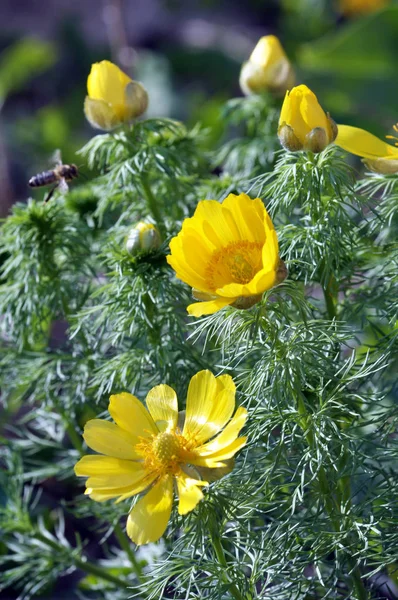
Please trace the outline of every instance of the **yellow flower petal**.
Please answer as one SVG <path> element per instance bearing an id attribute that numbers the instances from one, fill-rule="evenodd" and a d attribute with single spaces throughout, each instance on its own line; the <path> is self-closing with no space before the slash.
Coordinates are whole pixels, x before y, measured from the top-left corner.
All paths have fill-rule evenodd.
<path id="1" fill-rule="evenodd" d="M 334 144 L 351 153 L 362 157 L 371 159 L 375 158 L 398 157 L 398 148 L 387 143 L 363 129 L 345 125 L 338 125 L 338 134 Z"/>
<path id="2" fill-rule="evenodd" d="M 239 236 L 241 240 L 246 240 L 265 243 L 265 234 L 263 222 L 263 216 L 265 209 L 262 201 L 258 198 L 252 199 L 247 195 L 243 193 L 237 196 L 231 194 L 224 200 L 223 205 L 224 210 L 227 209 L 233 212 L 234 221 L 239 232 Z"/>
<path id="3" fill-rule="evenodd" d="M 151 416 L 142 403 L 134 396 L 126 392 L 122 393 L 113 395 L 110 398 L 109 411 L 116 424 L 124 430 L 136 437 L 141 436 L 148 436 L 159 432 Z"/>
<path id="4" fill-rule="evenodd" d="M 202 370 L 192 377 L 189 384 L 187 396 L 185 421 L 182 435 L 187 438 L 196 438 L 202 428 L 206 423 L 214 407 L 214 401 L 217 391 L 216 377 L 208 370 Z"/>
<path id="5" fill-rule="evenodd" d="M 135 484 L 131 484 L 126 486 L 112 488 L 106 487 L 87 487 L 85 494 L 89 496 L 93 500 L 101 502 L 111 499 L 118 498 L 115 502 L 117 504 L 136 495 L 150 487 L 156 478 L 156 475 L 152 474 L 146 474 L 142 479 L 138 480 Z"/>
<path id="6" fill-rule="evenodd" d="M 211 372 L 206 370 L 198 373 L 191 379 L 188 390 L 185 421 L 182 435 L 188 439 L 194 439 L 198 445 L 202 442 L 207 440 L 218 432 L 230 418 L 233 412 L 235 405 L 235 391 L 225 388 L 218 392 L 217 380 Z M 221 385 L 225 382 L 225 378 L 221 383 Z"/>
<path id="7" fill-rule="evenodd" d="M 169 386 L 164 384 L 161 384 L 151 389 L 146 398 L 146 404 L 151 415 L 160 430 L 160 424 L 165 424 L 168 429 L 175 429 L 177 425 L 178 415 L 178 404 L 176 392 Z"/>
<path id="8" fill-rule="evenodd" d="M 191 464 L 205 467 L 216 468 L 225 466 L 224 461 L 232 457 L 245 445 L 247 441 L 247 437 L 240 437 L 230 444 L 230 445 L 223 448 L 218 451 L 208 455 L 206 454 L 205 456 L 199 455 L 196 456 L 191 459 Z"/>
<path id="9" fill-rule="evenodd" d="M 125 102 L 125 88 L 132 80 L 112 62 L 104 60 L 98 63 L 93 63 L 87 82 L 87 87 L 89 98 L 102 100 L 112 105 L 118 105 L 123 106 Z"/>
<path id="10" fill-rule="evenodd" d="M 96 488 L 95 490 L 92 488 L 87 488 L 84 495 L 88 495 L 91 499 L 95 501 L 102 502 L 119 497 L 122 495 L 130 493 L 131 487 L 129 486 L 118 488 Z"/>
<path id="11" fill-rule="evenodd" d="M 167 261 L 172 267 L 176 271 L 177 277 L 192 287 L 196 287 L 202 290 L 207 290 L 205 267 L 211 256 L 211 252 L 197 234 L 193 235 L 193 232 L 184 228 L 183 238 L 185 243 L 182 243 L 182 237 L 181 233 L 170 241 L 170 248 L 172 255 L 167 255 Z"/>
<path id="12" fill-rule="evenodd" d="M 276 233 L 272 225 L 272 229 L 268 230 L 267 235 L 267 240 L 263 247 L 262 252 L 262 262 L 264 271 L 277 270 L 278 265 L 279 261 L 279 250 L 278 241 Z"/>
<path id="13" fill-rule="evenodd" d="M 216 377 L 217 391 L 220 392 L 224 390 L 227 390 L 234 393 L 234 395 L 236 391 L 236 387 L 234 382 L 231 376 L 227 374 L 226 374 L 221 375 Z"/>
<path id="14" fill-rule="evenodd" d="M 237 298 L 221 298 L 205 302 L 200 302 L 189 305 L 187 308 L 189 315 L 196 317 L 200 317 L 205 315 L 212 314 L 216 312 L 226 306 L 232 304 Z"/>
<path id="15" fill-rule="evenodd" d="M 265 291 L 275 286 L 276 282 L 276 271 L 274 270 L 267 272 L 263 270 L 258 272 L 251 282 L 246 285 L 236 284 L 232 283 L 216 290 L 216 293 L 223 297 L 236 299 L 238 297 L 243 296 L 247 296 L 247 297 L 261 294 Z"/>
<path id="16" fill-rule="evenodd" d="M 203 224 L 212 225 L 206 230 L 204 230 L 205 235 L 212 243 L 215 249 L 223 245 L 236 240 L 236 231 L 234 226 L 230 227 L 230 220 L 223 209 L 223 205 L 217 201 L 213 200 L 206 200 L 198 203 L 194 216 L 195 219 Z"/>
<path id="17" fill-rule="evenodd" d="M 195 454 L 202 456 L 210 455 L 228 446 L 235 441 L 246 421 L 248 414 L 246 409 L 240 406 L 233 417 L 220 434 L 208 443 L 195 449 Z"/>
<path id="18" fill-rule="evenodd" d="M 83 436 L 88 446 L 95 451 L 105 455 L 123 459 L 134 460 L 140 458 L 134 449 L 134 445 L 138 442 L 138 438 L 130 434 L 111 422 L 99 419 L 92 419 L 85 424 Z"/>
<path id="19" fill-rule="evenodd" d="M 178 511 L 180 515 L 184 515 L 193 510 L 199 502 L 204 497 L 200 487 L 208 485 L 208 482 L 189 478 L 183 471 L 176 477 L 179 500 Z"/>
<path id="20" fill-rule="evenodd" d="M 316 127 L 322 127 L 328 133 L 328 121 L 325 112 L 320 105 L 315 94 L 307 88 L 303 93 L 301 101 L 300 112 L 309 132 Z"/>
<path id="21" fill-rule="evenodd" d="M 86 455 L 81 458 L 75 466 L 75 472 L 77 476 L 88 476 L 89 478 L 86 483 L 87 488 L 115 488 L 129 486 L 134 486 L 146 476 L 146 472 L 142 463 L 111 457 L 96 455 Z"/>
<path id="22" fill-rule="evenodd" d="M 141 545 L 156 541 L 163 535 L 170 517 L 173 498 L 173 478 L 170 476 L 165 476 L 158 481 L 147 493 L 144 497 L 140 499 L 129 514 L 127 522 L 127 534 L 137 545 Z"/>

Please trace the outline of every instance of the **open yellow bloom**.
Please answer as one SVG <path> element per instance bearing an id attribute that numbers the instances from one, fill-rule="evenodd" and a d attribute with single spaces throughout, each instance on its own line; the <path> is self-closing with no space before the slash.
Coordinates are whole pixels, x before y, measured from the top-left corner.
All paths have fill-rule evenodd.
<path id="1" fill-rule="evenodd" d="M 349 17 L 358 16 L 375 12 L 389 4 L 391 0 L 339 0 L 339 6 L 340 12 Z"/>
<path id="2" fill-rule="evenodd" d="M 243 64 L 240 75 L 240 86 L 244 94 L 248 95 L 268 91 L 278 95 L 283 93 L 294 85 L 294 73 L 291 64 L 282 47 L 278 38 L 273 35 L 269 35 L 260 38 L 248 61 Z"/>
<path id="3" fill-rule="evenodd" d="M 84 109 L 86 117 L 92 126 L 104 130 L 110 130 L 122 124 L 127 123 L 144 113 L 148 105 L 148 95 L 144 87 L 138 82 L 134 81 L 129 77 L 114 64 L 105 60 L 98 63 L 93 64 L 87 82 L 88 95 L 85 100 Z"/>
<path id="4" fill-rule="evenodd" d="M 245 194 L 231 194 L 221 203 L 211 199 L 199 202 L 193 217 L 184 220 L 180 233 L 170 241 L 171 254 L 166 259 L 176 272 L 177 277 L 192 287 L 194 297 L 202 302 L 188 305 L 188 313 L 197 317 L 215 312 L 228 305 L 233 305 L 238 308 L 248 308 L 260 300 L 263 293 L 281 281 L 286 275 L 286 269 L 279 257 L 277 236 L 272 222 L 261 200 L 257 198 L 253 200 Z"/>
<path id="5" fill-rule="evenodd" d="M 338 125 L 338 135 L 335 141 L 336 145 L 351 153 L 359 156 L 365 159 L 364 161 L 369 168 L 376 172 L 387 174 L 392 174 L 398 172 L 398 148 L 385 142 L 363 129 L 345 125 Z M 393 136 L 385 136 L 389 139 L 398 139 Z M 398 127 L 396 124 L 393 129 L 398 133 Z"/>
<path id="6" fill-rule="evenodd" d="M 293 152 L 302 150 L 311 151 L 315 153 L 320 152 L 336 139 L 337 131 L 337 126 L 328 113 L 326 113 L 320 105 L 315 94 L 305 85 L 300 85 L 287 92 L 282 107 L 279 121 L 278 134 L 279 139 L 283 147 L 288 150 Z"/>
<path id="7" fill-rule="evenodd" d="M 86 492 L 93 500 L 100 501 L 116 498 L 118 502 L 146 491 L 130 512 L 127 521 L 127 534 L 138 545 L 157 541 L 165 531 L 172 509 L 174 482 L 179 496 L 178 512 L 182 515 L 191 511 L 203 497 L 201 488 L 209 483 L 201 478 L 201 472 L 212 470 L 219 476 L 219 472 L 245 443 L 247 438 L 238 436 L 247 418 L 247 411 L 240 406 L 235 413 L 235 386 L 230 375 L 215 376 L 208 370 L 193 375 L 189 385 L 185 413 L 179 413 L 176 393 L 170 386 L 162 384 L 151 389 L 146 398 L 147 409 L 136 397 L 128 393 L 120 393 L 110 397 L 109 411 L 115 423 L 98 419 L 87 421 L 84 431 L 86 444 L 101 455 L 87 455 L 80 459 L 75 467 L 75 475 L 87 477 Z"/>

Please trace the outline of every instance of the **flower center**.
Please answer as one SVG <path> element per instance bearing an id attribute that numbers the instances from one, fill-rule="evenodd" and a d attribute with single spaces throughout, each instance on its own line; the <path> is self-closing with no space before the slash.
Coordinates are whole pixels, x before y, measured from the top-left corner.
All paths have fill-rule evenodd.
<path id="1" fill-rule="evenodd" d="M 152 448 L 154 455 L 158 461 L 164 464 L 176 459 L 178 456 L 178 452 L 180 448 L 180 443 L 176 435 L 172 433 L 165 432 L 158 435 L 153 442 Z"/>
<path id="2" fill-rule="evenodd" d="M 263 245 L 261 242 L 238 241 L 239 242 L 232 242 L 226 246 L 214 252 L 206 269 L 206 277 L 209 287 L 214 290 L 231 283 L 245 284 L 249 283 L 261 268 L 262 264 L 262 256 L 261 252 Z"/>
<path id="3" fill-rule="evenodd" d="M 187 440 L 183 437 L 174 432 L 164 432 L 150 438 L 142 439 L 136 447 L 136 451 L 143 457 L 146 469 L 151 472 L 161 475 L 166 474 L 175 474 L 178 472 L 180 463 L 184 461 L 184 451 L 188 444 Z"/>

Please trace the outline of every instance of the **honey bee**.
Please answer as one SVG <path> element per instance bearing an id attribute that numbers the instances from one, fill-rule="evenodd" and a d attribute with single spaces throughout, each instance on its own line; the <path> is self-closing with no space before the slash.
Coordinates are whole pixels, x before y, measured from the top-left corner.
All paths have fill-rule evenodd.
<path id="1" fill-rule="evenodd" d="M 54 168 L 40 173 L 30 178 L 28 184 L 31 187 L 41 187 L 55 184 L 47 195 L 44 201 L 45 203 L 49 201 L 56 189 L 64 195 L 68 190 L 68 182 L 71 181 L 79 175 L 77 166 L 73 164 L 69 165 L 62 163 L 61 155 L 59 151 L 56 151 L 53 158 L 55 164 Z"/>

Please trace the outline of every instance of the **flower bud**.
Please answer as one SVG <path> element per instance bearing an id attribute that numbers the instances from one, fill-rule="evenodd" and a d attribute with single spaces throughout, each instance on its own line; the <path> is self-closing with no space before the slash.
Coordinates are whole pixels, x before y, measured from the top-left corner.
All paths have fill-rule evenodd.
<path id="1" fill-rule="evenodd" d="M 93 64 L 87 83 L 88 95 L 85 100 L 84 107 L 85 116 L 93 127 L 105 130 L 110 130 L 143 114 L 148 107 L 148 95 L 144 87 L 138 82 L 132 80 L 114 64 L 108 61 Z"/>
<path id="2" fill-rule="evenodd" d="M 337 135 L 337 126 L 329 114 L 324 112 L 315 95 L 306 85 L 300 85 L 287 92 L 282 107 L 279 121 L 278 134 L 279 139 L 283 147 L 289 151 L 294 152 L 302 150 L 318 153 L 325 149 L 328 145 L 334 141 Z"/>
<path id="3" fill-rule="evenodd" d="M 160 235 L 158 230 L 152 223 L 139 222 L 129 233 L 127 237 L 125 246 L 127 251 L 130 255 L 135 255 L 141 252 L 147 252 L 159 248 L 161 241 Z"/>
<path id="4" fill-rule="evenodd" d="M 291 64 L 284 51 L 277 37 L 273 35 L 270 35 L 260 38 L 248 61 L 243 64 L 240 75 L 240 87 L 245 95 L 260 93 L 268 90 L 276 95 L 282 95 L 285 91 L 293 86 L 295 77 Z"/>

